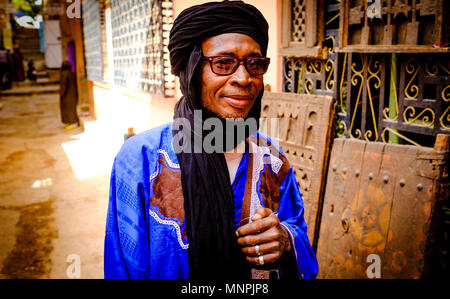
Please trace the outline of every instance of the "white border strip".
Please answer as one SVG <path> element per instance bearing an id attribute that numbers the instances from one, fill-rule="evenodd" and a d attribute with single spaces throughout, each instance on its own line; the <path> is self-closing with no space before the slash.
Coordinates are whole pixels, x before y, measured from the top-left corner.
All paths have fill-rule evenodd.
<path id="1" fill-rule="evenodd" d="M 178 241 L 181 247 L 186 250 L 189 248 L 189 244 L 184 244 L 184 242 L 182 240 L 181 230 L 179 224 L 174 221 L 169 220 L 165 220 L 161 219 L 157 213 L 150 209 L 149 212 L 150 214 L 158 223 L 166 225 L 170 225 L 174 227 L 175 228 L 177 233 Z"/>

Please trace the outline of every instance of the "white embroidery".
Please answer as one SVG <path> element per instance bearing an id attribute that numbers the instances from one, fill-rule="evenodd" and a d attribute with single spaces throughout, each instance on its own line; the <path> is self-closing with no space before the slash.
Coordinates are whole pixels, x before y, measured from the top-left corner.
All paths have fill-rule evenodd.
<path id="1" fill-rule="evenodd" d="M 257 209 L 262 206 L 260 198 L 257 191 L 257 185 L 260 179 L 261 173 L 264 169 L 266 162 L 270 162 L 270 166 L 273 172 L 278 175 L 279 172 L 283 164 L 282 160 L 275 156 L 270 153 L 270 147 L 261 147 L 252 142 L 250 142 L 251 147 L 252 145 L 253 161 L 252 183 L 251 192 L 250 219 L 255 214 Z M 266 161 L 267 157 L 265 156 L 270 156 L 270 161 Z"/>
<path id="2" fill-rule="evenodd" d="M 164 220 L 160 218 L 158 214 L 150 209 L 149 213 L 157 222 L 161 224 L 173 226 L 175 228 L 177 235 L 178 242 L 183 249 L 187 249 L 189 248 L 189 244 L 184 244 L 183 240 L 182 239 L 181 229 L 179 225 L 176 221 L 168 220 Z M 171 168 L 176 169 L 180 169 L 180 168 L 179 164 L 173 163 L 169 157 L 168 153 L 161 149 L 157 151 L 157 153 L 163 156 L 166 162 L 169 166 Z M 160 173 L 160 165 L 158 161 L 156 170 L 150 177 L 150 181 L 153 181 Z"/>
<path id="3" fill-rule="evenodd" d="M 183 239 L 182 241 L 182 236 L 180 227 L 177 222 L 169 220 L 164 220 L 159 217 L 158 214 L 150 209 L 149 212 L 150 214 L 158 223 L 166 225 L 170 225 L 174 227 L 176 230 L 178 241 L 181 247 L 186 250 L 187 249 L 189 248 L 189 244 L 184 244 Z"/>
<path id="4" fill-rule="evenodd" d="M 153 173 L 150 177 L 150 182 L 153 182 L 154 178 L 155 180 L 156 178 L 160 173 L 158 172 L 160 172 L 159 167 L 159 163 L 157 163 L 156 166 L 157 167 L 155 173 Z"/>
<path id="5" fill-rule="evenodd" d="M 277 157 L 271 154 L 270 157 L 270 164 L 273 172 L 278 175 L 279 172 L 283 164 L 282 160 Z"/>
<path id="6" fill-rule="evenodd" d="M 162 155 L 169 166 L 171 168 L 176 169 L 180 169 L 180 168 L 179 164 L 174 163 L 170 160 L 169 156 L 166 151 L 165 151 L 161 149 L 156 152 L 161 155 Z M 157 168 L 155 172 L 150 176 L 150 182 L 152 182 L 160 173 L 160 166 L 158 162 L 157 161 L 156 167 L 157 165 Z"/>
<path id="7" fill-rule="evenodd" d="M 180 165 L 172 162 L 167 152 L 161 149 L 157 151 L 159 154 L 163 155 L 167 163 L 171 168 L 180 169 Z"/>
<path id="8" fill-rule="evenodd" d="M 264 154 L 263 148 L 259 147 L 253 143 L 249 143 L 252 147 L 253 151 L 253 162 L 252 181 L 251 192 L 250 217 L 250 223 L 252 218 L 258 208 L 262 206 L 257 191 L 257 185 L 260 178 L 261 171 L 263 170 L 265 165 L 263 160 Z"/>

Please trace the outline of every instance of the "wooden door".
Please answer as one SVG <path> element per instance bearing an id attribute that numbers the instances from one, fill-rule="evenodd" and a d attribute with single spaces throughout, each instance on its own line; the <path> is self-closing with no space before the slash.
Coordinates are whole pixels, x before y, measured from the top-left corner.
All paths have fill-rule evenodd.
<path id="1" fill-rule="evenodd" d="M 417 278 L 429 276 L 432 271 L 433 261 L 436 255 L 436 237 L 439 231 L 439 206 L 448 195 L 448 152 L 438 151 L 431 148 L 366 142 L 352 139 L 336 139 L 331 153 L 317 251 L 320 278 L 367 278 L 371 276 L 373 257 L 377 257 L 380 268 L 380 278 Z"/>

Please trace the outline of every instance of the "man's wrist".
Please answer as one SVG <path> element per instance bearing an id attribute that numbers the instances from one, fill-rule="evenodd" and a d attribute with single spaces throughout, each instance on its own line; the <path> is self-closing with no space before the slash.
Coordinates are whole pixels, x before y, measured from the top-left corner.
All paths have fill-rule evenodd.
<path id="1" fill-rule="evenodd" d="M 285 225 L 281 225 L 282 230 L 284 235 L 284 237 L 283 239 L 285 240 L 284 252 L 290 252 L 292 250 L 292 246 L 291 241 L 289 234 L 287 230 L 284 226 Z"/>

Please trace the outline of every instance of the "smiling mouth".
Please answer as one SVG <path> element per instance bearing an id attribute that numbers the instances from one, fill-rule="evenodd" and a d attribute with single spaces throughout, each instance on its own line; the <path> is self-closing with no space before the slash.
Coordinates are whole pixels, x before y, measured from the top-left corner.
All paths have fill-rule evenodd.
<path id="1" fill-rule="evenodd" d="M 253 97 L 247 97 L 229 96 L 225 96 L 224 98 L 228 105 L 234 109 L 239 110 L 244 110 L 248 109 L 249 106 L 252 105 L 253 101 Z"/>
<path id="2" fill-rule="evenodd" d="M 241 96 L 231 95 L 229 96 L 225 96 L 225 98 L 228 98 L 233 100 L 242 101 L 249 101 L 253 100 L 253 97 L 249 96 Z"/>

